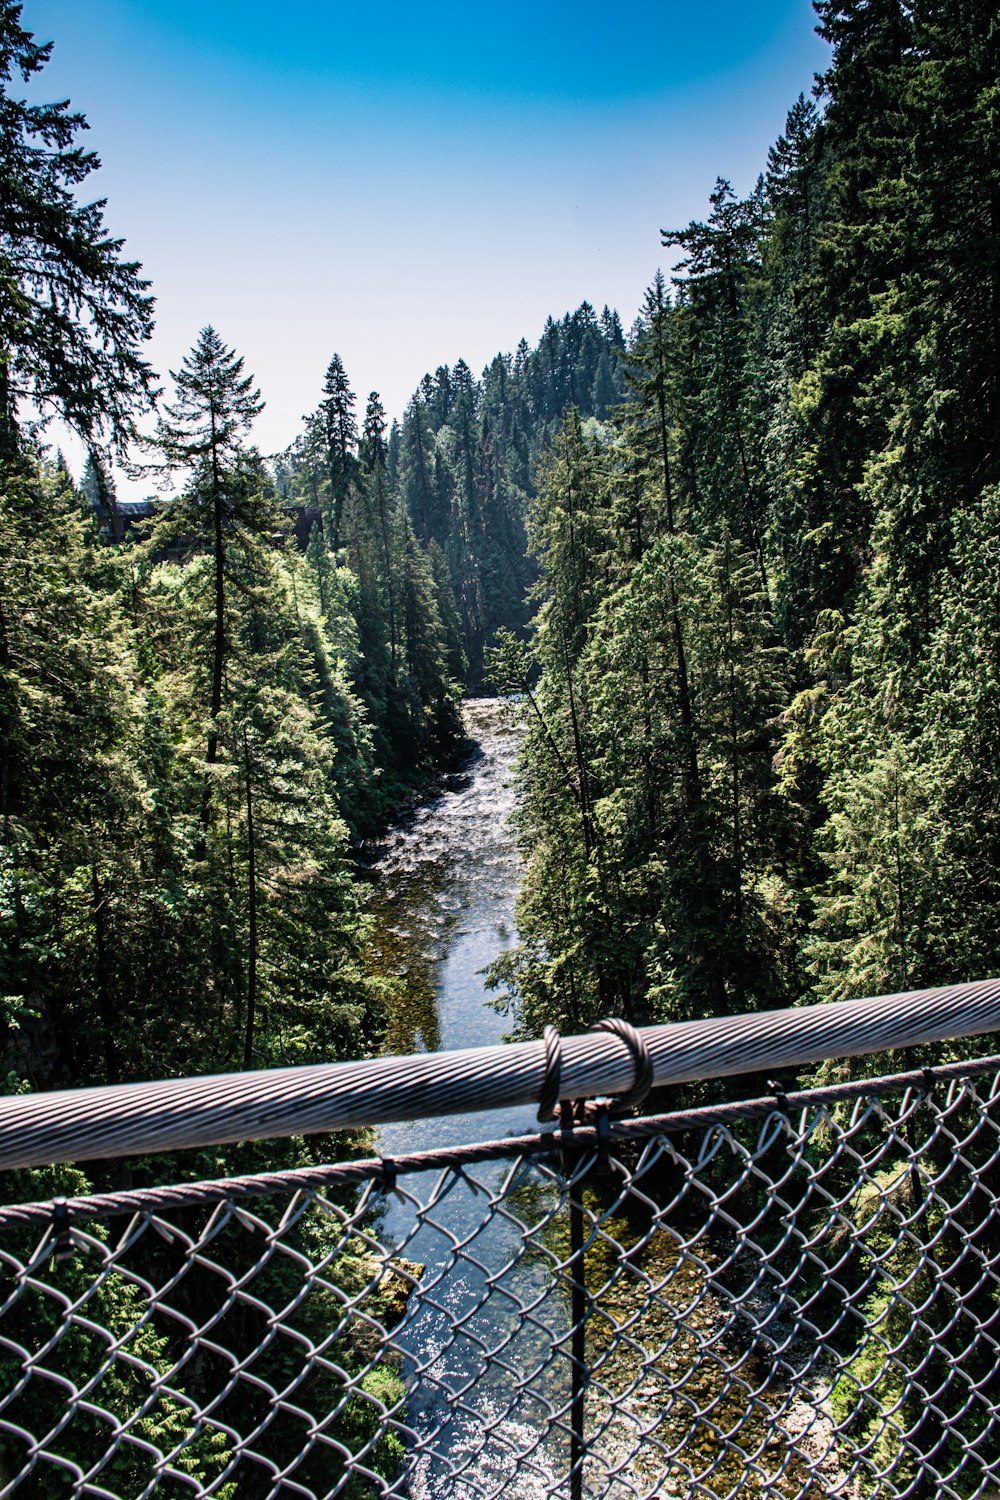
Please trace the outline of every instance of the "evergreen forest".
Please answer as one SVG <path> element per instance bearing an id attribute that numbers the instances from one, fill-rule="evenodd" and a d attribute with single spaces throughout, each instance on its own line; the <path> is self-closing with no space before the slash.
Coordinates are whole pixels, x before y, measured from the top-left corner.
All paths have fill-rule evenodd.
<path id="1" fill-rule="evenodd" d="M 280 453 L 262 454 L 252 436 L 273 372 L 251 371 L 220 328 L 202 327 L 163 374 L 148 363 L 155 291 L 87 192 L 98 163 L 71 103 L 33 103 L 49 56 L 14 0 L 0 0 L 0 1091 L 9 1094 L 377 1055 L 396 991 L 366 960 L 372 933 L 363 866 L 380 834 L 466 757 L 462 695 L 502 693 L 523 725 L 516 825 L 524 866 L 515 943 L 489 974 L 515 1036 L 579 1032 L 607 1015 L 645 1024 L 840 1000 L 980 978 L 1000 971 L 1000 27 L 995 0 L 815 0 L 829 65 L 798 100 L 746 197 L 720 176 L 698 221 L 660 228 L 661 259 L 628 327 L 609 306 L 557 313 L 477 373 L 461 358 L 425 374 L 401 414 L 353 388 L 335 339 L 312 412 Z M 364 1136 L 334 1143 L 321 1137 L 6 1175 L 8 1200 L 297 1165 L 364 1150 Z M 372 1474 L 393 1475 L 403 1449 L 380 1433 L 372 1402 L 336 1389 L 334 1437 L 372 1448 Z M 132 1327 L 138 1302 L 109 1279 L 97 1305 L 109 1329 Z M 189 1468 L 204 1479 L 231 1462 L 227 1441 L 196 1434 Z M 47 424 L 54 416 L 84 443 L 85 469 L 73 475 Z M 404 1400 L 396 1366 L 368 1370 L 382 1412 Z M 166 1449 L 189 1417 L 166 1401 L 149 1441 Z M 137 1348 L 152 1371 L 175 1358 L 150 1321 Z M 148 501 L 119 498 L 115 479 L 128 469 L 148 482 Z M 371 1277 L 364 1253 L 337 1262 L 346 1287 Z M 236 1335 L 252 1350 L 264 1324 L 252 1307 Z M 345 1369 L 361 1369 L 368 1356 L 344 1340 Z M 0 1360 L 0 1381 L 19 1369 L 12 1342 Z M 826 1078 L 879 1065 L 831 1061 Z"/>
<path id="2" fill-rule="evenodd" d="M 17 91 L 43 70 L 51 51 L 24 27 L 20 3 L 0 3 L 3 153 L 0 234 L 0 972 L 5 1089 L 44 1089 L 358 1056 L 378 1051 L 389 996 L 361 961 L 369 926 L 356 860 L 368 841 L 466 751 L 458 703 L 465 689 L 482 690 L 483 650 L 500 626 L 524 633 L 537 572 L 524 529 L 538 463 L 569 407 L 605 420 L 624 394 L 624 336 L 616 313 L 587 306 L 546 324 L 537 345 L 496 357 L 478 380 L 463 360 L 426 375 L 400 419 L 389 424 L 377 391 L 359 405 L 340 356 L 333 351 L 314 411 L 283 453 L 265 458 L 252 443 L 252 427 L 265 402 L 254 375 L 216 329 L 205 326 L 163 379 L 143 356 L 154 318 L 152 289 L 104 225 L 104 202 L 81 205 L 98 158 L 79 141 L 86 122 L 66 104 L 28 104 Z M 77 431 L 90 457 L 74 479 L 44 424 L 55 413 Z M 149 486 L 149 501 L 118 500 L 114 467 L 126 457 Z"/>
<path id="3" fill-rule="evenodd" d="M 1000 848 L 1000 23 L 985 3 L 820 0 L 815 8 L 830 60 L 811 97 L 798 98 L 748 197 L 717 180 L 703 220 L 661 230 L 664 257 L 627 332 L 615 310 L 582 304 L 476 374 L 463 359 L 427 374 L 395 421 L 374 391 L 359 401 L 334 350 L 312 413 L 281 454 L 261 455 L 251 439 L 265 384 L 210 325 L 162 378 L 145 359 L 155 292 L 85 192 L 96 161 L 72 107 L 20 98 L 49 60 L 14 0 L 0 0 L 0 467 L 0 957 L 5 1088 L 39 1089 L 361 1055 L 378 1049 L 391 990 L 363 965 L 367 923 L 358 851 L 463 754 L 462 692 L 508 692 L 528 726 L 520 767 L 519 835 L 526 859 L 517 944 L 492 973 L 519 1034 L 579 1029 L 610 1012 L 644 1023 L 906 989 L 995 971 Z M 90 457 L 74 477 L 43 423 L 52 412 L 77 431 Z M 149 503 L 118 500 L 113 473 L 125 457 L 150 479 Z"/>
<path id="4" fill-rule="evenodd" d="M 996 921 L 1000 884 L 1000 23 L 989 4 L 822 0 L 814 7 L 831 59 L 812 96 L 795 101 L 753 191 L 744 198 L 718 179 L 702 220 L 660 232 L 672 276 L 655 275 L 625 346 L 625 396 L 605 419 L 570 410 L 542 462 L 526 525 L 539 572 L 530 637 L 503 631 L 491 657 L 495 682 L 523 694 L 529 735 L 522 761 L 520 836 L 529 865 L 518 912 L 521 943 L 495 970 L 524 1034 L 552 1021 L 574 1033 L 609 1012 L 647 1023 L 894 992 L 984 977 L 1000 969 Z"/>

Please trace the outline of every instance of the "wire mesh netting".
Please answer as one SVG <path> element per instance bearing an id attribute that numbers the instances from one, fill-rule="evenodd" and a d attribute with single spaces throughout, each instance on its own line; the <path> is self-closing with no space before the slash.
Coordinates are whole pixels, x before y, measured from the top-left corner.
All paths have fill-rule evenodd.
<path id="1" fill-rule="evenodd" d="M 1000 1470 L 1000 1257 L 997 1075 L 989 1073 L 914 1090 L 882 1082 L 855 1098 L 815 1093 L 802 1105 L 675 1116 L 452 1152 L 448 1166 L 394 1177 L 383 1166 L 320 1169 L 306 1189 L 266 1180 L 166 1192 L 140 1206 L 125 1194 L 61 1211 L 0 1211 L 0 1495 L 141 1497 L 406 1496 L 413 1500 L 564 1497 L 773 1496 L 988 1496 Z"/>

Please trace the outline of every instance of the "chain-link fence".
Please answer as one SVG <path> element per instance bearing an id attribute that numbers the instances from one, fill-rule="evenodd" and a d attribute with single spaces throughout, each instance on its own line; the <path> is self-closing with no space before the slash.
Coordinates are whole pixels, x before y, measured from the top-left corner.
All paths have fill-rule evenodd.
<path id="1" fill-rule="evenodd" d="M 998 1059 L 957 1069 L 649 1119 L 608 1124 L 427 1156 L 0 1210 L 0 1495 L 120 1497 L 406 1496 L 418 1500 L 705 1496 L 987 1496 L 1000 1470 L 1000 1171 Z"/>

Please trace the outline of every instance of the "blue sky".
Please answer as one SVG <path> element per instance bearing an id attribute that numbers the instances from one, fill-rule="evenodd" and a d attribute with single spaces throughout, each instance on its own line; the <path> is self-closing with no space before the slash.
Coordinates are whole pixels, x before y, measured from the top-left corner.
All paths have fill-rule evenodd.
<path id="1" fill-rule="evenodd" d="M 548 314 L 560 316 L 584 300 L 617 306 L 627 327 L 656 268 L 670 266 L 658 230 L 702 216 L 716 175 L 749 189 L 793 101 L 827 60 L 808 0 L 764 0 L 758 4 L 593 3 L 359 4 L 324 0 L 25 0 L 22 23 L 56 48 L 37 89 L 48 98 L 69 97 L 91 122 L 87 142 L 104 161 L 91 195 L 108 197 L 107 222 L 152 277 L 159 319 L 151 357 L 161 372 L 177 365 L 207 321 L 246 358 L 268 404 L 255 435 L 264 452 L 286 446 L 319 398 L 323 371 L 337 350 L 360 397 L 378 388 L 391 415 L 398 415 L 424 370 L 465 357 L 476 370 L 523 335 L 534 343 Z"/>

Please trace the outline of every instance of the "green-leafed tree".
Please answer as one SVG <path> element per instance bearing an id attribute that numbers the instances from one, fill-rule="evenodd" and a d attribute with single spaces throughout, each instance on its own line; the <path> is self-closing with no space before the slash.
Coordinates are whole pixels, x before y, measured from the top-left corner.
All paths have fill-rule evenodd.
<path id="1" fill-rule="evenodd" d="M 103 559 L 76 496 L 57 471 L 27 471 L 7 476 L 0 502 L 0 561 L 3 607 L 0 629 L 0 845 L 3 867 L 3 988 L 20 1013 L 14 1070 L 40 1087 L 57 1081 L 118 1081 L 127 1072 L 130 1047 L 128 1012 L 135 954 L 148 939 L 156 896 L 149 890 L 144 831 L 150 796 L 144 741 L 145 709 L 128 625 L 102 578 Z"/>
<path id="2" fill-rule="evenodd" d="M 385 814 L 453 754 L 461 735 L 457 701 L 463 663 L 454 617 L 457 610 L 448 569 L 442 575 L 442 600 L 426 555 L 405 507 L 404 491 L 414 497 L 442 461 L 437 442 L 427 425 L 424 405 L 414 402 L 397 440 L 398 448 L 391 467 L 382 404 L 376 392 L 369 396 L 360 443 L 355 446 L 354 421 L 335 423 L 331 414 L 337 400 L 353 402 L 342 364 L 337 360 L 335 389 L 320 408 L 344 442 L 334 465 L 338 477 L 337 526 L 340 551 L 332 549 L 331 512 L 325 499 L 325 528 L 314 527 L 305 556 L 330 633 L 339 642 L 352 693 L 361 704 L 371 732 L 370 745 L 378 781 L 366 783 L 374 791 L 353 830 L 371 833 Z M 302 445 L 283 457 L 283 470 L 292 493 L 302 500 L 332 493 L 329 464 L 317 483 L 313 449 Z M 436 382 L 428 381 L 429 398 L 444 412 L 452 400 L 451 373 L 442 369 Z M 452 611 L 446 628 L 441 609 Z"/>
<path id="3" fill-rule="evenodd" d="M 355 471 L 358 433 L 354 409 L 355 396 L 350 386 L 341 357 L 334 353 L 326 372 L 323 387 L 323 398 L 316 414 L 316 420 L 327 487 L 325 511 L 330 543 L 334 551 L 341 545 L 344 506 Z"/>
<path id="4" fill-rule="evenodd" d="M 528 597 L 537 573 L 527 545 L 526 517 L 535 488 L 535 472 L 547 447 L 555 440 L 568 408 L 577 407 L 584 421 L 595 415 L 605 418 L 620 401 L 624 388 L 624 344 L 619 317 L 606 308 L 599 319 L 587 303 L 561 320 L 549 319 L 535 349 L 522 340 L 514 356 L 497 354 L 477 381 L 463 359 L 424 378 L 408 407 L 399 430 L 389 478 L 420 539 L 429 550 L 434 544 L 448 562 L 449 591 L 457 606 L 469 683 L 474 687 L 482 681 L 484 649 L 500 627 L 524 632 L 530 611 Z"/>
<path id="5" fill-rule="evenodd" d="M 698 526 L 706 529 L 727 523 L 743 544 L 757 555 L 762 581 L 767 587 L 764 542 L 767 500 L 763 489 L 759 423 L 750 370 L 751 286 L 758 273 L 764 211 L 762 184 L 744 202 L 737 199 L 729 183 L 720 178 L 710 198 L 711 213 L 704 223 L 690 223 L 685 229 L 663 232 L 663 244 L 680 248 L 679 307 L 674 337 L 683 340 L 681 396 L 689 503 Z"/>

